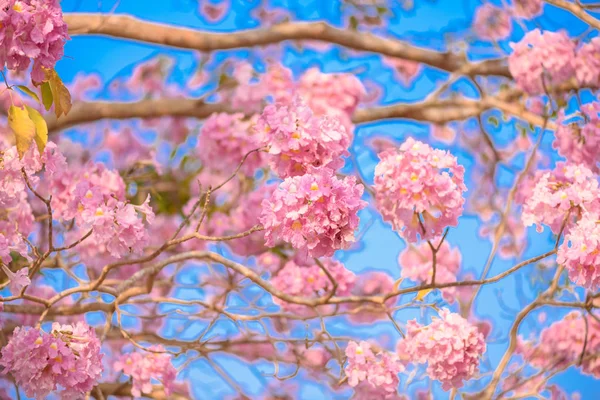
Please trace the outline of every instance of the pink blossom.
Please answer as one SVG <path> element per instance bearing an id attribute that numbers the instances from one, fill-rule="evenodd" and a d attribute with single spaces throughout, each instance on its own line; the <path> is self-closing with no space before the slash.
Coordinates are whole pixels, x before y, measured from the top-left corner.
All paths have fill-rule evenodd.
<path id="1" fill-rule="evenodd" d="M 522 40 L 517 43 L 510 43 L 513 51 L 508 60 L 509 70 L 520 88 L 531 95 L 542 94 L 572 78 L 575 74 L 575 44 L 564 31 L 558 32 L 545 31 L 543 34 L 538 28 L 527 33 Z"/>
<path id="2" fill-rule="evenodd" d="M 212 23 L 216 23 L 224 17 L 228 10 L 230 6 L 230 0 L 220 0 L 216 3 L 212 3 L 208 0 L 204 0 L 199 2 L 199 10 L 201 15 L 205 17 L 208 22 Z"/>
<path id="3" fill-rule="evenodd" d="M 352 74 L 342 73 L 329 74 L 320 72 L 317 68 L 311 68 L 302 75 L 298 83 L 298 91 L 301 96 L 306 99 L 311 109 L 318 115 L 326 115 L 329 109 L 338 109 L 350 115 L 353 113 L 366 92 L 364 87 L 358 78 Z"/>
<path id="4" fill-rule="evenodd" d="M 462 214 L 464 202 L 463 192 L 467 190 L 464 181 L 464 168 L 458 164 L 456 158 L 445 151 L 433 149 L 428 145 L 409 137 L 399 148 L 386 150 L 379 154 L 380 161 L 375 170 L 375 182 L 376 204 L 385 221 L 390 222 L 395 230 L 408 241 L 415 242 L 418 234 L 423 239 L 429 239 L 440 235 L 446 227 L 458 225 L 458 217 Z"/>
<path id="5" fill-rule="evenodd" d="M 443 125 L 433 124 L 431 127 L 431 134 L 433 138 L 447 144 L 450 144 L 454 142 L 456 137 L 456 131 L 448 125 Z"/>
<path id="6" fill-rule="evenodd" d="M 287 262 L 281 270 L 271 280 L 272 285 L 280 291 L 289 295 L 303 297 L 308 299 L 331 294 L 334 287 L 331 280 L 325 271 L 318 265 L 313 263 L 301 262 L 292 260 Z M 336 294 L 340 296 L 348 295 L 351 291 L 355 282 L 355 275 L 350 271 L 346 269 L 342 263 L 329 259 L 322 261 L 323 268 L 327 270 L 337 285 Z M 274 296 L 274 302 L 289 311 L 299 312 L 306 312 L 306 306 L 286 302 Z"/>
<path id="7" fill-rule="evenodd" d="M 444 308 L 440 312 L 440 318 L 434 317 L 429 325 L 423 326 L 414 320 L 408 321 L 406 337 L 398 343 L 397 350 L 401 359 L 420 364 L 428 363 L 427 373 L 431 379 L 439 380 L 442 384 L 443 390 L 463 387 L 463 380 L 471 379 L 477 371 L 480 359 L 486 348 L 483 334 L 474 326 L 461 316 Z"/>
<path id="8" fill-rule="evenodd" d="M 355 387 L 364 382 L 372 387 L 378 389 L 386 394 L 392 395 L 396 393 L 399 382 L 398 374 L 404 370 L 404 366 L 400 362 L 397 355 L 383 351 L 379 351 L 376 355 L 368 342 L 362 341 L 358 343 L 350 341 L 347 346 L 345 352 L 348 363 L 345 368 L 345 372 L 350 386 Z"/>
<path id="9" fill-rule="evenodd" d="M 390 57 L 383 57 L 383 63 L 393 68 L 397 76 L 403 84 L 405 86 L 409 86 L 411 83 L 420 72 L 421 70 L 421 64 L 417 62 L 405 59 Z"/>
<path id="10" fill-rule="evenodd" d="M 171 356 L 165 352 L 162 346 L 158 345 L 150 347 L 146 352 L 135 352 L 121 355 L 114 365 L 115 371 L 121 371 L 126 375 L 130 376 L 133 382 L 132 391 L 132 395 L 139 397 L 144 393 L 148 394 L 152 392 L 152 379 L 158 380 L 164 387 L 167 397 L 172 391 L 177 372 L 171 363 Z"/>
<path id="11" fill-rule="evenodd" d="M 542 14 L 543 0 L 513 0 L 513 8 L 515 15 L 520 17 L 529 19 L 537 16 Z"/>
<path id="12" fill-rule="evenodd" d="M 352 138 L 336 117 L 315 117 L 310 108 L 297 96 L 290 104 L 267 105 L 257 122 L 255 129 L 257 135 L 264 135 L 264 144 L 268 146 L 268 152 L 270 156 L 270 166 L 279 176 L 283 178 L 305 174 L 309 168 L 327 167 L 336 169 L 344 164 L 340 157 L 349 155 L 347 150 Z"/>
<path id="13" fill-rule="evenodd" d="M 384 296 L 393 292 L 394 288 L 394 282 L 391 276 L 383 272 L 374 271 L 359 276 L 354 287 L 352 294 L 359 296 Z M 358 323 L 370 323 L 382 319 L 388 319 L 384 309 L 379 310 L 370 303 L 369 306 L 375 310 L 363 310 L 349 314 L 349 320 Z M 388 308 L 393 307 L 397 301 L 398 297 L 394 297 L 387 300 L 384 305 Z M 351 310 L 360 307 L 365 308 L 366 304 L 358 304 L 355 306 L 349 306 Z"/>
<path id="14" fill-rule="evenodd" d="M 29 285 L 31 281 L 28 276 L 29 268 L 24 268 L 20 269 L 16 272 L 12 272 L 4 263 L 0 263 L 0 267 L 4 272 L 7 276 L 9 280 L 9 288 L 13 296 L 18 296 L 23 288 Z"/>
<path id="15" fill-rule="evenodd" d="M 50 334 L 38 329 L 16 327 L 8 343 L 2 350 L 0 365 L 13 376 L 18 385 L 24 390 L 27 396 L 39 399 L 45 399 L 52 392 L 62 388 L 60 394 L 63 399 L 76 399 L 83 398 L 95 385 L 103 372 L 102 357 L 100 350 L 100 342 L 96 336 L 94 329 L 82 322 L 72 325 L 62 325 L 54 323 Z"/>
<path id="16" fill-rule="evenodd" d="M 566 123 L 563 110 L 559 113 L 553 146 L 558 152 L 562 156 L 566 158 L 568 162 L 575 164 L 583 164 L 594 172 L 599 172 L 598 163 L 600 159 L 600 103 L 594 101 L 594 103 L 583 105 L 580 112 L 586 117 Z"/>
<path id="17" fill-rule="evenodd" d="M 348 248 L 355 239 L 354 232 L 358 227 L 359 219 L 357 213 L 367 205 L 361 198 L 364 189 L 362 185 L 356 183 L 355 177 L 337 178 L 330 169 L 322 169 L 313 173 L 285 179 L 273 193 L 271 197 L 263 201 L 260 221 L 265 229 L 266 246 L 272 247 L 280 240 L 290 243 L 294 248 L 307 252 L 311 257 L 332 256 L 335 250 Z"/>
<path id="18" fill-rule="evenodd" d="M 263 139 L 259 132 L 251 128 L 255 121 L 244 118 L 244 114 L 213 113 L 204 123 L 201 129 L 196 150 L 201 161 L 208 169 L 231 173 L 235 170 L 249 152 L 261 148 Z M 240 170 L 248 176 L 253 176 L 257 169 L 264 165 L 264 156 L 262 151 L 257 151 L 247 156 Z"/>
<path id="19" fill-rule="evenodd" d="M 474 16 L 473 29 L 478 37 L 485 40 L 499 40 L 507 38 L 510 34 L 511 30 L 511 18 L 510 13 L 506 10 L 489 3 L 486 3 L 477 8 Z"/>
<path id="20" fill-rule="evenodd" d="M 596 176 L 586 166 L 579 164 L 558 163 L 553 171 L 545 171 L 535 182 L 531 196 L 527 198 L 523 206 L 522 219 L 524 226 L 530 226 L 536 223 L 538 231 L 543 231 L 542 225 L 548 225 L 553 233 L 558 233 L 566 217 L 570 213 L 570 220 L 575 219 L 582 210 L 587 210 L 591 211 L 597 209 L 600 193 Z M 566 229 L 568 230 L 571 225 L 570 221 L 567 221 Z"/>
<path id="21" fill-rule="evenodd" d="M 61 8 L 57 0 L 5 0 L 0 15 L 0 66 L 13 70 L 20 71 L 26 70 L 30 63 L 30 59 L 34 61 L 31 75 L 33 82 L 41 82 L 46 78 L 43 68 L 53 69 L 57 61 L 62 58 L 64 51 L 64 43 L 69 37 L 66 24 L 63 19 Z"/>
<path id="22" fill-rule="evenodd" d="M 90 92 L 96 91 L 102 87 L 102 84 L 100 76 L 96 74 L 85 75 L 79 72 L 75 77 L 73 81 L 70 86 L 70 92 L 73 100 L 89 100 L 91 97 L 87 94 Z"/>
<path id="23" fill-rule="evenodd" d="M 569 230 L 565 236 L 564 241 L 557 251 L 557 262 L 564 265 L 569 274 L 569 278 L 575 283 L 591 290 L 595 290 L 600 283 L 600 220 L 597 214 L 584 213 L 581 218 L 572 229 Z"/>
<path id="24" fill-rule="evenodd" d="M 408 247 L 400 253 L 398 260 L 401 270 L 401 276 L 420 284 L 424 284 L 431 283 L 433 271 L 433 263 L 432 252 L 427 242 L 422 242 L 421 245 Z M 440 247 L 436 255 L 436 283 L 448 283 L 457 281 L 457 275 L 461 262 L 461 254 L 458 248 L 452 248 L 445 240 Z M 444 299 L 450 303 L 454 302 L 457 288 L 453 287 L 441 289 Z"/>
<path id="25" fill-rule="evenodd" d="M 575 74 L 580 85 L 596 87 L 600 84 L 600 37 L 595 37 L 588 42 L 581 45 L 577 51 L 576 56 L 574 61 L 575 65 Z"/>

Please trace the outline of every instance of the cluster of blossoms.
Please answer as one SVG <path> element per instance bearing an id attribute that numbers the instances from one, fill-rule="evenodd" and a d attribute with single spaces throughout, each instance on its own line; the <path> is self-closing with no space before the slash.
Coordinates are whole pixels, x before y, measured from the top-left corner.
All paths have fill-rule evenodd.
<path id="1" fill-rule="evenodd" d="M 513 10 L 516 15 L 525 18 L 532 18 L 541 14 L 543 6 L 543 0 L 513 0 Z"/>
<path id="2" fill-rule="evenodd" d="M 582 164 L 586 166 L 591 170 L 595 172 L 599 172 L 598 163 L 600 159 L 600 103 L 595 102 L 583 105 L 581 109 L 582 116 L 576 120 L 569 123 L 565 123 L 565 119 L 564 111 L 561 111 L 557 120 L 558 127 L 555 132 L 555 138 L 553 142 L 553 148 L 562 156 L 566 158 L 568 162 L 575 164 Z M 598 69 L 600 72 L 600 64 Z"/>
<path id="3" fill-rule="evenodd" d="M 345 352 L 348 363 L 345 370 L 349 385 L 353 387 L 368 385 L 373 398 L 385 398 L 392 396 L 396 393 L 399 382 L 398 374 L 404 370 L 404 366 L 399 360 L 397 355 L 383 351 L 375 354 L 368 342 L 362 341 L 359 343 L 352 341 L 348 343 Z M 372 393 L 374 388 L 376 393 Z"/>
<path id="4" fill-rule="evenodd" d="M 558 233 L 569 212 L 572 217 L 578 217 L 580 212 L 585 211 L 592 212 L 598 208 L 600 196 L 600 192 L 596 175 L 584 165 L 557 163 L 556 168 L 552 171 L 545 172 L 538 178 L 531 194 L 526 200 L 523 206 L 522 220 L 525 226 L 537 225 L 539 231 L 543 230 L 542 224 L 549 226 L 554 233 Z M 570 228 L 570 223 L 567 223 L 566 228 Z"/>
<path id="5" fill-rule="evenodd" d="M 564 241 L 559 248 L 557 254 L 557 262 L 564 265 L 568 272 L 570 280 L 575 283 L 589 289 L 594 290 L 600 285 L 600 219 L 597 213 L 591 214 L 585 213 L 579 221 L 566 233 Z"/>
<path id="6" fill-rule="evenodd" d="M 296 97 L 289 103 L 280 103 L 266 107 L 257 122 L 256 131 L 264 134 L 264 144 L 268 146 L 268 151 L 271 156 L 269 161 L 272 169 L 282 178 L 301 175 L 305 174 L 309 168 L 313 169 L 324 167 L 336 169 L 343 165 L 343 161 L 340 157 L 349 155 L 347 150 L 351 141 L 351 136 L 337 118 L 328 116 L 316 117 L 310 107 L 305 104 L 300 97 Z"/>
<path id="7" fill-rule="evenodd" d="M 362 296 L 384 296 L 394 291 L 394 282 L 390 275 L 386 273 L 377 271 L 372 271 L 361 275 L 357 281 L 352 292 L 353 295 Z M 349 320 L 358 323 L 368 323 L 387 318 L 387 316 L 383 309 L 370 310 L 368 311 L 364 310 L 364 305 L 358 304 L 356 305 L 349 305 L 350 309 L 355 308 L 361 308 L 361 311 L 349 314 Z M 393 296 L 384 303 L 385 307 L 390 308 L 394 306 L 398 298 Z"/>
<path id="8" fill-rule="evenodd" d="M 551 32 L 547 31 L 542 33 L 538 28 L 527 33 L 521 41 L 511 44 L 513 51 L 508 60 L 509 70 L 520 88 L 531 95 L 539 95 L 572 79 L 576 79 L 580 85 L 586 85 L 597 86 L 600 82 L 600 39 L 595 38 L 578 46 L 564 31 L 558 32 Z"/>
<path id="9" fill-rule="evenodd" d="M 20 71 L 26 70 L 30 63 L 30 59 L 34 61 L 31 76 L 33 81 L 41 82 L 46 78 L 43 68 L 52 69 L 56 63 L 63 55 L 65 41 L 69 38 L 66 24 L 63 20 L 62 12 L 58 0 L 6 0 L 0 3 L 0 52 L 0 67 Z"/>
<path id="10" fill-rule="evenodd" d="M 100 349 L 100 342 L 96 336 L 94 329 L 81 322 L 74 325 L 61 325 L 57 323 L 53 323 L 51 333 L 32 328 L 15 328 L 12 336 L 7 345 L 2 349 L 0 361 L 0 365 L 13 376 L 16 382 L 25 392 L 29 396 L 40 400 L 46 399 L 49 394 L 61 387 L 60 396 L 64 399 L 83 399 L 88 392 L 95 386 L 103 371 Z"/>
<path id="11" fill-rule="evenodd" d="M 210 169 L 230 173 L 235 169 L 249 152 L 260 148 L 262 139 L 251 127 L 255 122 L 245 119 L 244 114 L 213 113 L 204 123 L 198 138 L 197 151 L 198 156 L 202 163 Z M 241 168 L 242 172 L 248 176 L 252 176 L 258 168 L 263 166 L 263 154 L 258 151 L 247 156 Z"/>
<path id="12" fill-rule="evenodd" d="M 401 270 L 401 277 L 409 279 L 420 284 L 431 283 L 433 274 L 433 254 L 427 242 L 423 242 L 417 246 L 409 246 L 400 253 L 398 260 Z M 458 248 L 452 249 L 448 243 L 444 241 L 436 253 L 436 283 L 448 283 L 457 281 L 457 275 L 461 262 L 461 254 Z M 451 287 L 442 289 L 442 294 L 445 300 L 451 303 L 454 302 L 456 294 L 456 287 Z"/>
<path id="13" fill-rule="evenodd" d="M 428 239 L 441 235 L 445 227 L 458 225 L 458 217 L 462 214 L 464 202 L 463 192 L 467 190 L 464 181 L 464 168 L 458 164 L 456 158 L 445 151 L 433 149 L 427 144 L 409 138 L 397 149 L 388 149 L 379 154 L 380 161 L 375 169 L 375 190 L 377 207 L 386 222 L 390 222 L 395 230 L 408 241 L 415 242 L 418 234 L 423 239 Z"/>
<path id="14" fill-rule="evenodd" d="M 348 248 L 355 239 L 354 234 L 359 222 L 357 212 L 365 207 L 367 202 L 360 200 L 364 189 L 362 185 L 356 183 L 355 177 L 337 178 L 332 170 L 324 168 L 305 175 L 286 178 L 273 193 L 271 197 L 263 201 L 260 221 L 265 229 L 266 245 L 272 247 L 280 240 L 290 243 L 296 249 L 308 252 L 311 257 L 332 256 L 335 250 Z"/>
<path id="15" fill-rule="evenodd" d="M 543 329 L 538 340 L 527 341 L 520 338 L 517 346 L 516 353 L 521 355 L 528 363 L 537 368 L 549 370 L 566 368 L 573 364 L 580 364 L 582 371 L 596 377 L 600 377 L 600 365 L 598 355 L 600 348 L 600 323 L 592 317 L 584 316 L 579 312 L 573 311 L 560 320 Z"/>
<path id="16" fill-rule="evenodd" d="M 471 379 L 478 370 L 479 360 L 486 349 L 484 337 L 477 327 L 472 325 L 465 319 L 458 314 L 452 313 L 444 308 L 440 313 L 440 318 L 434 317 L 429 325 L 423 326 L 414 320 L 408 321 L 406 337 L 399 342 L 397 348 L 398 353 L 402 359 L 406 359 L 419 364 L 428 363 L 427 372 L 430 378 L 440 381 L 444 390 L 463 387 L 463 380 Z"/>
<path id="17" fill-rule="evenodd" d="M 121 371 L 132 379 L 132 387 L 131 392 L 134 397 L 141 397 L 143 393 L 151 393 L 153 388 L 152 381 L 154 379 L 159 381 L 164 387 L 165 394 L 169 396 L 173 389 L 177 373 L 171 362 L 171 358 L 169 354 L 165 353 L 162 346 L 159 345 L 150 347 L 147 351 L 142 353 L 138 352 L 123 354 L 114 364 L 115 371 Z"/>
<path id="18" fill-rule="evenodd" d="M 510 13 L 506 10 L 489 3 L 486 3 L 478 8 L 474 16 L 473 29 L 479 38 L 486 40 L 499 40 L 507 38 L 510 34 L 512 28 Z"/>
<path id="19" fill-rule="evenodd" d="M 349 295 L 355 283 L 356 276 L 341 263 L 332 259 L 327 259 L 322 262 L 323 268 L 316 264 L 310 264 L 296 260 L 288 261 L 280 271 L 271 280 L 272 285 L 281 292 L 291 295 L 308 298 L 313 298 L 330 294 L 334 288 L 332 282 L 327 274 L 323 269 L 327 270 L 337 285 L 335 294 L 340 296 Z M 275 297 L 275 303 L 281 305 L 285 310 L 300 312 L 306 310 L 305 306 L 288 303 Z"/>

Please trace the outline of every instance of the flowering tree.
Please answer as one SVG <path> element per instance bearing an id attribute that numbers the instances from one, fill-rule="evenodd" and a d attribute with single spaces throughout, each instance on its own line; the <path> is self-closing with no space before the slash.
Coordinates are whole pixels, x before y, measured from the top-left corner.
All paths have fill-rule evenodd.
<path id="1" fill-rule="evenodd" d="M 600 105 L 596 91 L 600 83 L 600 24 L 594 5 L 564 0 L 513 0 L 470 6 L 470 26 L 439 45 L 397 38 L 393 29 L 400 17 L 421 11 L 412 1 L 348 0 L 334 3 L 335 14 L 317 9 L 318 22 L 302 22 L 301 12 L 266 4 L 202 1 L 189 14 L 216 29 L 236 15 L 243 15 L 234 32 L 220 33 L 146 21 L 119 13 L 118 4 L 107 13 L 74 13 L 56 0 L 0 0 L 0 61 L 3 81 L 0 129 L 0 312 L 0 398 L 127 398 L 178 399 L 198 398 L 509 399 L 528 398 L 574 399 L 580 396 L 556 380 L 566 373 L 593 383 L 600 375 L 600 219 Z M 119 54 L 110 63 L 124 69 L 114 77 L 85 72 L 76 59 L 69 61 L 78 73 L 68 85 L 61 78 L 70 47 L 88 35 L 110 36 L 114 42 L 139 41 L 161 53 L 133 66 L 119 65 Z M 180 68 L 168 47 L 194 54 L 193 71 Z M 293 51 L 310 60 L 325 60 L 318 68 L 284 60 Z M 547 15 L 569 19 L 584 32 L 573 32 L 571 26 L 547 26 Z M 389 100 L 393 87 L 413 95 L 410 100 Z M 377 252 L 393 252 L 393 265 L 371 265 L 390 261 Z M 383 72 L 394 75 L 384 85 L 376 78 Z M 445 9 L 442 0 L 422 7 Z M 386 131 L 384 120 L 402 121 Z M 88 58 L 99 55 L 88 45 Z"/>

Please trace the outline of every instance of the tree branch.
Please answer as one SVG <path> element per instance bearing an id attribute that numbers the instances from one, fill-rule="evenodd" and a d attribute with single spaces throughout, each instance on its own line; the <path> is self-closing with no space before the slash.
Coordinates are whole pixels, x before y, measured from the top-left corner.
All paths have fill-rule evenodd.
<path id="1" fill-rule="evenodd" d="M 468 63 L 464 56 L 452 53 L 444 53 L 416 47 L 399 40 L 379 37 L 369 33 L 337 28 L 322 22 L 291 22 L 278 24 L 271 27 L 224 33 L 213 33 L 149 22 L 126 15 L 76 14 L 65 14 L 63 19 L 67 22 L 70 35 L 92 34 L 103 35 L 180 48 L 191 49 L 204 52 L 252 47 L 280 43 L 287 40 L 313 40 L 336 44 L 353 49 L 420 62 L 449 72 L 456 71 Z M 512 77 L 503 59 L 474 63 L 473 68 L 469 68 L 469 75 L 495 75 Z"/>

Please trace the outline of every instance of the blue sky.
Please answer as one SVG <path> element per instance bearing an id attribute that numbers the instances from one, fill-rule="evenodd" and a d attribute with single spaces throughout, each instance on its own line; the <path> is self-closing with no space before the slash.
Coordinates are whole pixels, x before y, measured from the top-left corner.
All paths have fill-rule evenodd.
<path id="1" fill-rule="evenodd" d="M 67 83 L 79 72 L 99 74 L 105 82 L 128 75 L 134 65 L 160 54 L 172 57 L 176 60 L 172 81 L 180 83 L 196 69 L 196 58 L 192 51 L 183 51 L 103 37 L 76 36 L 65 47 L 65 57 L 56 68 Z M 406 88 L 395 82 L 391 70 L 382 64 L 379 56 L 368 54 L 352 55 L 338 47 L 323 53 L 312 50 L 299 50 L 288 46 L 281 61 L 297 74 L 312 66 L 318 66 L 325 71 L 360 71 L 360 79 L 378 82 L 384 89 L 382 104 L 398 102 L 414 102 L 422 99 L 447 75 L 427 68 L 410 88 Z M 247 14 L 260 2 L 244 0 L 233 0 L 230 14 L 219 24 L 209 24 L 199 15 L 197 0 L 156 0 L 142 1 L 122 0 L 116 5 L 114 1 L 62 0 L 64 11 L 89 12 L 110 12 L 132 14 L 141 19 L 218 32 L 226 32 L 255 27 L 258 23 Z M 447 0 L 419 0 L 414 11 L 398 12 L 389 27 L 393 35 L 419 45 L 442 50 L 447 48 L 443 38 L 472 39 L 466 30 L 470 24 L 477 1 Z M 358 273 L 368 270 L 383 270 L 398 278 L 397 256 L 404 247 L 403 241 L 371 210 L 361 214 L 364 225 L 374 220 L 364 237 L 364 246 L 359 250 L 338 255 L 349 268 Z M 493 320 L 495 325 L 492 337 L 506 337 L 510 324 L 499 315 L 515 313 L 505 309 L 498 299 L 499 294 L 504 304 L 512 308 L 520 307 L 517 289 L 524 283 L 523 295 L 531 299 L 532 293 L 526 282 L 534 268 L 524 268 L 518 277 L 511 277 L 481 291 L 476 310 L 477 315 Z M 371 178 L 376 159 L 372 151 L 365 146 L 365 140 L 382 134 L 400 141 L 409 135 L 429 141 L 426 125 L 399 121 L 361 125 L 357 131 L 353 151 L 364 174 Z M 449 230 L 448 241 L 461 249 L 464 269 L 480 273 L 491 247 L 491 243 L 478 237 L 479 223 L 475 217 L 463 216 L 457 228 Z M 270 5 L 289 9 L 297 20 L 326 20 L 335 25 L 340 25 L 339 3 L 335 1 L 308 0 L 304 1 L 272 1 Z M 234 392 L 203 363 L 196 362 L 189 371 L 189 377 L 196 387 L 194 391 L 199 399 L 220 398 Z M 260 393 L 268 379 L 256 371 L 273 371 L 267 364 L 251 371 L 238 361 L 222 357 L 218 362 L 237 376 L 242 376 L 249 395 Z M 587 28 L 571 16 L 546 6 L 544 16 L 526 24 L 528 28 L 538 26 L 552 30 L 566 26 L 572 35 L 579 35 Z M 584 399 L 596 399 L 600 383 L 571 369 L 553 380 L 569 392 L 579 391 Z M 351 328 L 362 337 L 388 337 L 392 344 L 399 337 L 388 322 Z M 525 257 L 536 255 L 551 248 L 549 233 L 539 234 L 532 228 Z M 469 48 L 469 58 L 476 59 L 498 56 L 500 50 L 486 43 L 473 42 Z M 332 398 L 330 394 L 322 394 L 320 386 L 314 383 L 301 386 L 300 399 Z M 489 343 L 488 357 L 494 366 L 508 344 L 503 339 Z M 505 126 L 494 133 L 495 140 L 501 144 L 516 136 L 514 126 Z M 513 265 L 513 260 L 495 260 L 490 275 L 498 273 Z M 470 155 L 451 147 L 468 170 L 473 161 Z M 330 325 L 331 332 L 345 332 L 350 326 L 336 321 Z M 223 57 L 243 58 L 249 53 L 245 50 L 224 52 Z M 402 322 L 417 316 L 414 311 L 402 311 L 395 317 Z M 537 327 L 534 313 L 524 325 L 523 334 Z M 524 34 L 521 26 L 515 26 L 512 39 L 516 40 Z M 233 328 L 223 322 L 215 332 L 229 332 Z M 468 85 L 458 84 L 457 89 L 471 95 Z M 543 147 L 549 149 L 552 136 L 547 133 Z M 104 91 L 97 97 L 109 99 L 108 91 Z M 499 44 L 502 49 L 509 50 L 507 41 Z M 547 310 L 551 320 L 557 310 Z M 446 398 L 443 392 L 437 391 L 440 400 Z M 437 147 L 445 147 L 442 143 L 432 142 Z M 338 398 L 348 398 L 346 393 Z"/>

